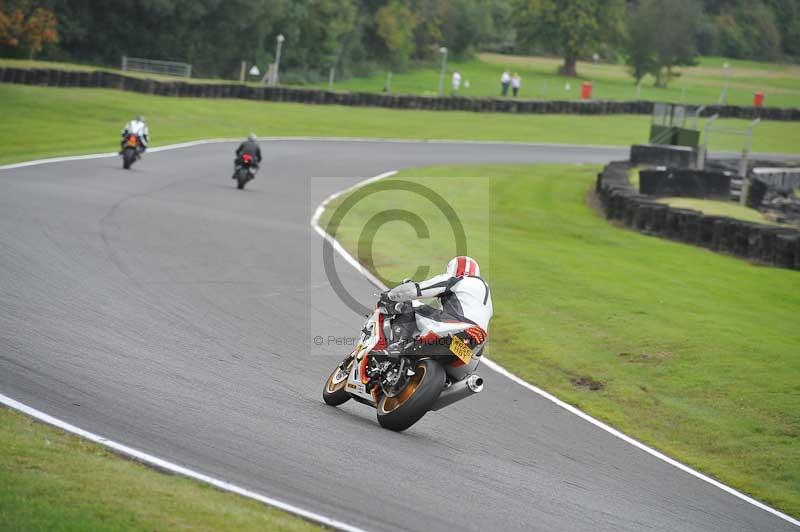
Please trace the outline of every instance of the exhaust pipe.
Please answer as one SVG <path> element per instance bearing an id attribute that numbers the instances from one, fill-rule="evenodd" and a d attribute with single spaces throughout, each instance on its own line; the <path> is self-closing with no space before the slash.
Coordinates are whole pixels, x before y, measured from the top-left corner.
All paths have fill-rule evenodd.
<path id="1" fill-rule="evenodd" d="M 483 388 L 483 379 L 479 376 L 474 374 L 461 381 L 456 382 L 449 387 L 443 390 L 436 402 L 431 409 L 433 411 L 438 411 L 456 402 L 481 392 Z"/>

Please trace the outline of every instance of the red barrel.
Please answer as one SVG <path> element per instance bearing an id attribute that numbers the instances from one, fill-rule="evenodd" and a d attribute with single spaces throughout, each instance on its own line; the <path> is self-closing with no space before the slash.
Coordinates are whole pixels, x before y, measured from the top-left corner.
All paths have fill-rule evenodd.
<path id="1" fill-rule="evenodd" d="M 764 93 L 762 92 L 756 92 L 755 94 L 754 92 L 753 102 L 753 106 L 758 107 L 762 107 L 764 102 Z"/>
<path id="2" fill-rule="evenodd" d="M 591 99 L 592 89 L 592 83 L 590 82 L 582 82 L 581 87 L 581 99 L 586 100 Z"/>

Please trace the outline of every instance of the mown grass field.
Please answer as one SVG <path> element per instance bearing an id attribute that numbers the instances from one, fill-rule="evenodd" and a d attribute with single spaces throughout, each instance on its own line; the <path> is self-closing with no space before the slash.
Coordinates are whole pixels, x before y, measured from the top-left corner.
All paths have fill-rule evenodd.
<path id="1" fill-rule="evenodd" d="M 726 201 L 706 200 L 693 198 L 671 197 L 657 199 L 657 201 L 663 203 L 679 208 L 693 209 L 712 216 L 724 216 L 745 221 L 771 225 L 781 225 L 769 219 L 761 212 L 744 206 L 732 201 Z"/>
<path id="2" fill-rule="evenodd" d="M 122 459 L 99 446 L 34 421 L 14 411 L 0 407 L 0 530 L 13 531 L 55 530 L 80 532 L 91 530 L 186 530 L 201 531 L 224 530 L 277 530 L 291 532 L 322 530 L 310 523 L 273 508 L 181 477 L 163 474 L 129 460 Z"/>
<path id="3" fill-rule="evenodd" d="M 438 167 L 406 171 L 393 178 L 416 181 L 445 195 L 463 222 L 468 236 L 468 252 L 482 263 L 482 274 L 492 286 L 495 312 L 490 331 L 489 356 L 518 375 L 667 454 L 795 516 L 800 515 L 800 333 L 800 272 L 756 266 L 734 258 L 611 226 L 586 203 L 598 167 L 558 165 Z M 456 253 L 449 221 L 425 202 L 401 197 L 404 192 L 381 192 L 371 196 L 345 217 L 336 237 L 357 256 L 357 240 L 366 221 L 378 212 L 401 205 L 421 215 L 431 229 L 431 239 L 418 239 L 412 227 L 394 221 L 379 230 L 373 244 L 376 275 L 397 280 L 412 275 L 418 264 L 430 264 L 435 274 Z M 335 206 L 333 202 L 323 218 L 323 227 Z M 593 390 L 580 383 L 598 383 L 601 389 Z M 403 252 L 397 253 L 396 242 L 404 242 Z"/>
<path id="4" fill-rule="evenodd" d="M 580 85 L 583 80 L 593 82 L 593 99 L 622 100 L 637 100 L 637 90 L 626 66 L 618 64 L 578 62 L 579 78 L 565 78 L 556 74 L 561 62 L 560 58 L 519 56 L 484 53 L 471 60 L 449 62 L 445 82 L 446 93 L 451 94 L 450 75 L 458 69 L 470 87 L 462 87 L 459 95 L 476 97 L 500 96 L 499 78 L 504 68 L 520 74 L 522 81 L 519 97 L 527 99 L 571 100 L 580 98 Z M 645 77 L 638 93 L 638 99 L 644 100 L 701 104 L 716 104 L 728 78 L 727 102 L 736 105 L 752 105 L 754 92 L 765 92 L 765 105 L 780 107 L 800 107 L 800 65 L 772 63 L 716 57 L 701 57 L 698 66 L 679 68 L 680 76 L 670 82 L 667 88 L 655 87 L 652 76 Z M 398 94 L 436 94 L 438 90 L 439 65 L 414 68 L 407 72 L 392 74 L 391 91 Z M 49 68 L 86 71 L 99 70 L 123 73 L 118 69 L 68 63 L 0 58 L 0 66 L 24 68 Z M 387 83 L 387 71 L 380 71 L 367 78 L 352 78 L 334 82 L 333 90 L 377 92 L 383 91 Z M 184 78 L 128 71 L 126 75 L 156 79 L 177 80 L 201 83 L 238 83 L 238 80 L 230 80 L 199 78 Z M 330 85 L 325 81 L 311 86 L 328 89 Z M 257 85 L 257 80 L 246 83 Z"/>
<path id="5" fill-rule="evenodd" d="M 514 56 L 484 53 L 471 61 L 449 62 L 445 82 L 446 93 L 451 94 L 450 76 L 454 70 L 459 70 L 464 80 L 469 80 L 470 87 L 463 87 L 458 93 L 464 96 L 500 96 L 500 76 L 504 68 L 520 74 L 522 80 L 519 98 L 572 100 L 580 98 L 580 82 L 585 81 L 593 82 L 593 99 L 622 100 L 637 100 L 636 84 L 624 65 L 584 62 L 578 64 L 579 79 L 565 78 L 556 74 L 562 60 L 557 58 Z M 670 82 L 667 88 L 655 88 L 653 77 L 645 77 L 638 98 L 643 100 L 705 104 L 717 104 L 727 76 L 730 80 L 726 102 L 737 105 L 752 105 L 754 92 L 765 92 L 765 105 L 781 107 L 800 107 L 800 66 L 726 59 L 717 57 L 704 57 L 697 66 L 680 68 L 681 76 Z M 391 92 L 401 94 L 437 94 L 440 67 L 416 68 L 404 73 L 392 73 Z M 368 78 L 354 78 L 333 83 L 335 90 L 379 92 L 383 90 L 387 79 L 387 72 L 379 72 Z M 328 88 L 327 82 L 315 86 Z M 727 71 L 723 66 L 726 62 L 730 65 Z"/>
<path id="6" fill-rule="evenodd" d="M 150 126 L 152 146 L 190 140 L 219 137 L 245 137 L 251 130 L 262 136 L 310 136 L 478 140 L 616 145 L 623 146 L 646 141 L 649 129 L 649 118 L 645 116 L 622 115 L 600 116 L 484 114 L 461 112 L 414 111 L 258 102 L 242 100 L 218 100 L 151 96 L 106 89 L 63 89 L 0 84 L 0 164 L 52 156 L 117 150 L 120 129 L 136 114 L 144 114 Z M 764 122 L 757 127 L 753 148 L 757 152 L 800 153 L 800 122 Z M 717 134 L 709 147 L 713 150 L 741 150 L 741 137 Z M 724 125 L 741 128 L 747 121 L 725 119 Z"/>

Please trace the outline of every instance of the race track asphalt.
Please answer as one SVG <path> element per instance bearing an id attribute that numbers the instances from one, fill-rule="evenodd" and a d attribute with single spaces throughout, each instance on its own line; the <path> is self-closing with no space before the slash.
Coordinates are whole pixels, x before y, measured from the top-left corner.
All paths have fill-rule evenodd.
<path id="1" fill-rule="evenodd" d="M 383 143 L 286 140 L 266 143 L 264 169 L 246 191 L 237 191 L 230 180 L 232 142 L 148 154 L 132 171 L 123 171 L 117 158 L 72 161 L 0 171 L 0 392 L 79 427 L 212 476 L 365 529 L 429 531 L 475 530 L 598 531 L 762 531 L 797 530 L 791 524 L 649 455 L 484 367 L 485 389 L 481 395 L 428 416 L 401 435 L 379 428 L 372 409 L 351 402 L 335 409 L 321 403 L 321 387 L 329 371 L 348 351 L 347 346 L 314 345 L 313 336 L 353 336 L 364 320 L 338 300 L 319 265 L 322 242 L 308 224 L 313 211 L 327 195 L 381 172 L 407 167 L 449 163 L 570 162 L 598 163 L 626 157 L 623 149 L 442 143 Z M 336 269 L 351 294 L 368 306 L 376 289 L 341 259 Z"/>

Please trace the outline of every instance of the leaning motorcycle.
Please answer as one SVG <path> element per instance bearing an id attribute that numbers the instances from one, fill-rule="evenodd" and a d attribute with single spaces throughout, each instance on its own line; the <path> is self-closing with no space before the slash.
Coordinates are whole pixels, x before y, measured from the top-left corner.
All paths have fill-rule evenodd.
<path id="1" fill-rule="evenodd" d="M 129 169 L 136 160 L 140 158 L 141 145 L 139 137 L 134 134 L 128 134 L 125 138 L 123 145 L 122 156 L 124 169 Z"/>
<path id="2" fill-rule="evenodd" d="M 256 171 L 253 156 L 249 154 L 243 154 L 241 157 L 239 162 L 236 167 L 234 176 L 237 182 L 237 188 L 241 190 L 245 187 L 246 183 L 253 179 L 255 176 Z"/>
<path id="3" fill-rule="evenodd" d="M 396 431 L 403 431 L 418 421 L 429 411 L 436 411 L 480 392 L 483 387 L 483 379 L 475 373 L 484 344 L 472 346 L 457 335 L 441 338 L 430 346 L 416 343 L 414 349 L 406 349 L 398 356 L 389 356 L 384 350 L 393 340 L 394 322 L 399 315 L 391 307 L 395 305 L 380 302 L 366 321 L 355 349 L 332 372 L 324 385 L 323 399 L 328 405 L 337 406 L 351 399 L 377 409 L 377 421 L 382 427 Z"/>

